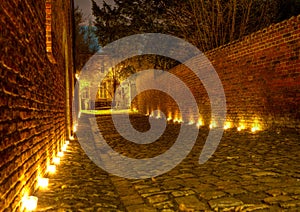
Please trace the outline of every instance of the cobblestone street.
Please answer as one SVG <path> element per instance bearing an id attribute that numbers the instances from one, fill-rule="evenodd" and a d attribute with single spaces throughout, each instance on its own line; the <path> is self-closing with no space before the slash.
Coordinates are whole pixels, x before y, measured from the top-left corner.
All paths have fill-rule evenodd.
<path id="1" fill-rule="evenodd" d="M 151 179 L 127 179 L 111 175 L 95 165 L 88 157 L 82 149 L 77 140 L 71 141 L 65 154 L 55 174 L 49 176 L 49 187 L 45 190 L 39 190 L 35 195 L 39 197 L 37 211 L 139 211 L 143 212 L 158 211 L 288 211 L 300 211 L 300 155 L 299 134 L 292 132 L 269 132 L 265 131 L 256 133 L 238 132 L 234 129 L 225 131 L 222 139 L 214 155 L 205 163 L 201 165 L 197 162 L 208 133 L 208 129 L 200 128 L 198 138 L 194 147 L 189 155 L 176 167 L 167 173 Z M 149 158 L 161 154 L 171 147 L 180 129 L 180 124 L 169 124 L 164 134 L 154 143 L 141 145 L 135 144 L 122 138 L 115 129 L 110 115 L 97 115 L 96 119 L 101 133 L 111 147 L 116 151 L 128 157 L 141 158 Z M 146 117 L 136 114 L 131 116 L 131 122 L 136 129 L 144 131 L 150 128 Z M 89 123 L 83 123 L 79 121 L 79 131 L 89 127 Z M 86 117 L 94 115 L 81 114 Z"/>

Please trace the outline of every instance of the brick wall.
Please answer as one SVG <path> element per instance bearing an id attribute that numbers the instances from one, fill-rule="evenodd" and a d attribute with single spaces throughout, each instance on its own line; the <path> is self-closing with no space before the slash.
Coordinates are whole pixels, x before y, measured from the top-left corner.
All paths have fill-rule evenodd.
<path id="1" fill-rule="evenodd" d="M 249 129 L 256 123 L 261 129 L 274 128 L 293 128 L 300 129 L 300 114 L 299 110 L 300 94 L 300 16 L 298 16 L 277 24 L 272 25 L 248 36 L 240 40 L 205 53 L 217 72 L 224 88 L 227 105 L 227 121 L 231 122 L 232 127 L 238 127 L 242 124 Z M 180 65 L 169 71 L 177 76 L 189 86 L 198 103 L 200 114 L 204 121 L 205 125 L 209 125 L 211 121 L 210 112 L 210 105 L 206 91 L 200 81 L 190 71 L 186 66 Z M 156 91 L 148 91 L 141 94 L 136 100 L 136 106 L 140 111 L 145 112 L 160 108 L 167 113 L 171 113 L 173 119 L 178 110 L 175 104 L 163 94 Z M 186 122 L 193 114 L 185 111 L 182 115 Z M 172 85 L 172 89 L 176 89 L 176 85 Z M 205 64 L 196 64 L 200 66 L 205 66 Z M 163 73 L 159 78 L 164 78 Z"/>
<path id="2" fill-rule="evenodd" d="M 0 182 L 0 211 L 19 211 L 21 207 L 20 199 L 26 194 L 30 195 L 36 187 L 36 178 L 45 174 L 47 165 L 58 150 L 67 137 L 66 122 L 67 122 L 66 113 L 67 94 L 66 89 L 66 75 L 71 75 L 72 71 L 71 32 L 70 23 L 71 8 L 70 1 L 47 1 L 52 7 L 52 33 L 47 38 L 47 42 L 51 43 L 53 56 L 56 61 L 50 61 L 49 52 L 47 57 L 46 46 L 46 0 L 23 0 L 1 1 L 0 10 L 0 46 L 1 50 L 0 59 Z M 68 83 L 72 83 L 71 76 Z"/>

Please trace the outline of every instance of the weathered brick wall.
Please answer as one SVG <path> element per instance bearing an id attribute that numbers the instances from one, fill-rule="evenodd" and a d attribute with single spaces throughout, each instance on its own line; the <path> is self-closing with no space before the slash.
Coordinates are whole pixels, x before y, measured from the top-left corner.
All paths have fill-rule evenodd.
<path id="1" fill-rule="evenodd" d="M 32 0 L 13 0 L 9 1 L 2 1 L 0 5 L 0 46 L 1 50 L 0 59 L 0 181 L 0 211 L 19 211 L 21 207 L 20 199 L 26 194 L 30 195 L 36 187 L 36 180 L 39 175 L 44 176 L 47 165 L 59 149 L 61 144 L 66 138 L 66 70 L 71 73 L 72 69 L 71 34 L 70 23 L 71 8 L 70 1 L 52 1 L 52 38 L 53 54 L 57 64 L 50 63 L 46 50 L 46 4 L 45 0 L 36 1 Z"/>
<path id="2" fill-rule="evenodd" d="M 300 94 L 300 16 L 291 18 L 291 19 L 271 26 L 248 36 L 240 40 L 205 53 L 217 72 L 224 88 L 227 105 L 227 119 L 237 128 L 242 122 L 249 129 L 257 121 L 262 129 L 271 128 L 293 128 L 300 129 L 300 114 L 299 110 Z M 206 125 L 209 125 L 211 120 L 210 113 L 210 105 L 206 91 L 195 75 L 192 75 L 189 69 L 182 65 L 180 65 L 169 71 L 182 79 L 190 88 L 197 101 L 200 113 L 203 118 Z M 170 98 L 166 98 L 159 94 L 152 91 L 148 91 L 141 94 L 137 100 L 136 108 L 145 113 L 149 110 L 161 108 L 168 113 L 175 114 L 177 110 Z M 184 112 L 183 119 L 188 119 L 192 115 Z M 202 66 L 206 64 L 196 64 Z M 176 85 L 174 85 L 173 89 L 176 89 Z"/>

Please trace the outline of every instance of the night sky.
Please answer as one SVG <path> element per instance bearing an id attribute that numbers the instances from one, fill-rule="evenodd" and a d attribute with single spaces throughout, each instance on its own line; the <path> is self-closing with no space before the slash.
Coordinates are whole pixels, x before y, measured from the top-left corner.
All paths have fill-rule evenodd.
<path id="1" fill-rule="evenodd" d="M 87 19 L 86 21 L 88 21 L 90 19 L 92 19 L 93 21 L 94 18 L 92 14 L 92 9 L 91 11 L 92 4 L 91 0 L 74 0 L 75 7 L 78 6 L 79 6 L 79 7 L 82 11 L 84 15 L 84 18 Z M 95 1 L 100 7 L 102 4 L 103 0 L 95 0 Z M 113 2 L 113 0 L 106 0 L 107 3 Z"/>

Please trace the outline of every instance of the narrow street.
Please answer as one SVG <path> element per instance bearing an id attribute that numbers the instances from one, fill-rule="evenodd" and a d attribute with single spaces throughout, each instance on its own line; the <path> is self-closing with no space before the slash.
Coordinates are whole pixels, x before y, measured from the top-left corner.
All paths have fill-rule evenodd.
<path id="1" fill-rule="evenodd" d="M 191 153 L 176 167 L 167 173 L 151 179 L 127 179 L 111 175 L 95 165 L 88 157 L 82 149 L 78 141 L 71 141 L 69 147 L 57 168 L 57 172 L 49 177 L 49 187 L 45 190 L 40 190 L 35 194 L 39 198 L 37 211 L 170 211 L 300 211 L 300 167 L 299 154 L 300 150 L 298 134 L 277 133 L 264 131 L 255 134 L 247 132 L 237 132 L 235 128 L 225 132 L 217 150 L 211 158 L 205 164 L 199 165 L 197 161 L 209 130 L 201 128 L 195 145 Z M 145 145 L 138 145 L 123 139 L 114 128 L 110 115 L 97 115 L 96 119 L 100 130 L 109 145 L 116 151 L 128 157 L 143 158 L 152 157 L 162 153 L 171 147 L 181 126 L 177 124 L 168 124 L 166 131 L 157 142 Z M 146 117 L 136 114 L 132 114 L 131 120 L 134 127 L 142 132 L 150 128 Z M 89 127 L 89 123 L 83 123 L 79 122 L 79 130 Z M 94 116 L 92 115 L 82 114 L 82 116 Z"/>

